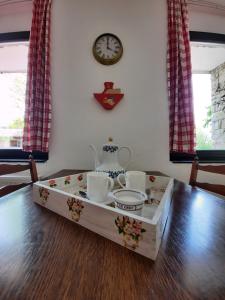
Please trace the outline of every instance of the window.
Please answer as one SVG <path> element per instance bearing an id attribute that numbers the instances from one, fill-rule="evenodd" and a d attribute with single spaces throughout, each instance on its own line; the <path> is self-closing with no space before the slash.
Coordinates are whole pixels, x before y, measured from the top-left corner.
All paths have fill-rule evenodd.
<path id="1" fill-rule="evenodd" d="M 27 61 L 28 49 L 28 42 L 18 42 L 12 43 L 1 43 L 0 48 L 0 89 L 1 93 L 0 102 L 0 107 L 4 108 L 0 110 L 0 149 L 6 149 L 11 148 L 18 149 L 22 149 L 22 138 L 25 102 L 26 76 Z"/>
<path id="2" fill-rule="evenodd" d="M 15 33 L 0 34 L 0 108 L 0 161 L 21 160 L 25 160 L 29 158 L 30 153 L 22 151 L 22 138 L 24 122 L 25 100 L 27 69 L 28 48 L 29 42 L 29 32 L 17 32 Z M 47 153 L 36 152 L 32 154 L 36 160 L 45 160 L 49 157 Z"/>
<path id="3" fill-rule="evenodd" d="M 220 34 L 197 32 L 190 32 L 191 46 L 192 71 L 193 95 L 196 132 L 196 151 L 200 162 L 225 162 L 225 35 Z M 193 160 L 194 156 L 185 154 L 173 153 L 170 155 L 171 161 L 178 162 L 189 162 Z"/>

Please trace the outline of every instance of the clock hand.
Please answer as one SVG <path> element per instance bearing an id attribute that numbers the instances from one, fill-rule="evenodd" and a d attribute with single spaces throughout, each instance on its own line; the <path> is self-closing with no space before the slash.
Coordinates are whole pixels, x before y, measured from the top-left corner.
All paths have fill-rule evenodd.
<path id="1" fill-rule="evenodd" d="M 109 50 L 113 51 L 114 50 L 109 47 L 109 37 L 107 37 L 107 50 Z"/>

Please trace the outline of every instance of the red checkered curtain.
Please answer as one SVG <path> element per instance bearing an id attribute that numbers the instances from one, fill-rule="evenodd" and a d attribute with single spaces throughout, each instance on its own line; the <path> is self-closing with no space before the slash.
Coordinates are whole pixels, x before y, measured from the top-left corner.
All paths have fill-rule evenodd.
<path id="1" fill-rule="evenodd" d="M 168 81 L 169 103 L 170 135 L 170 151 L 173 152 L 173 151 L 187 153 L 195 153 L 195 136 L 194 113 L 193 105 L 192 84 L 191 58 L 190 49 L 189 31 L 188 20 L 188 12 L 186 0 L 167 0 L 168 6 L 168 55 L 167 59 Z"/>
<path id="2" fill-rule="evenodd" d="M 51 6 L 51 0 L 33 0 L 33 14 L 30 38 L 28 66 L 27 83 L 25 109 L 25 120 L 23 138 L 23 150 L 28 151 L 39 151 L 48 152 L 49 148 L 49 139 L 51 123 L 51 101 L 50 78 L 50 28 Z"/>

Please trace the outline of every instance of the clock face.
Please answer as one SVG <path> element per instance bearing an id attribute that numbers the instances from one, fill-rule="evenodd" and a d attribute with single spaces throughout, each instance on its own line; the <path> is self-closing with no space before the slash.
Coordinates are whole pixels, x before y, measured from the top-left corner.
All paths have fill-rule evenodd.
<path id="1" fill-rule="evenodd" d="M 93 47 L 93 54 L 97 61 L 105 65 L 111 65 L 117 63 L 120 59 L 123 53 L 123 49 L 122 44 L 119 38 L 113 34 L 107 33 L 99 36 L 95 41 Z"/>

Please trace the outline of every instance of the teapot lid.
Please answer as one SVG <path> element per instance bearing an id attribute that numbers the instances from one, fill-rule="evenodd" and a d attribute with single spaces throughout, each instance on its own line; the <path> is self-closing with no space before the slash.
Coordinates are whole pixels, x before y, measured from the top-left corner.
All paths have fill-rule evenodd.
<path id="1" fill-rule="evenodd" d="M 119 148 L 119 146 L 115 144 L 113 144 L 113 139 L 114 138 L 110 137 L 108 139 L 108 144 L 104 144 L 103 147 L 103 151 L 108 152 L 112 152 L 110 153 L 117 151 Z"/>

